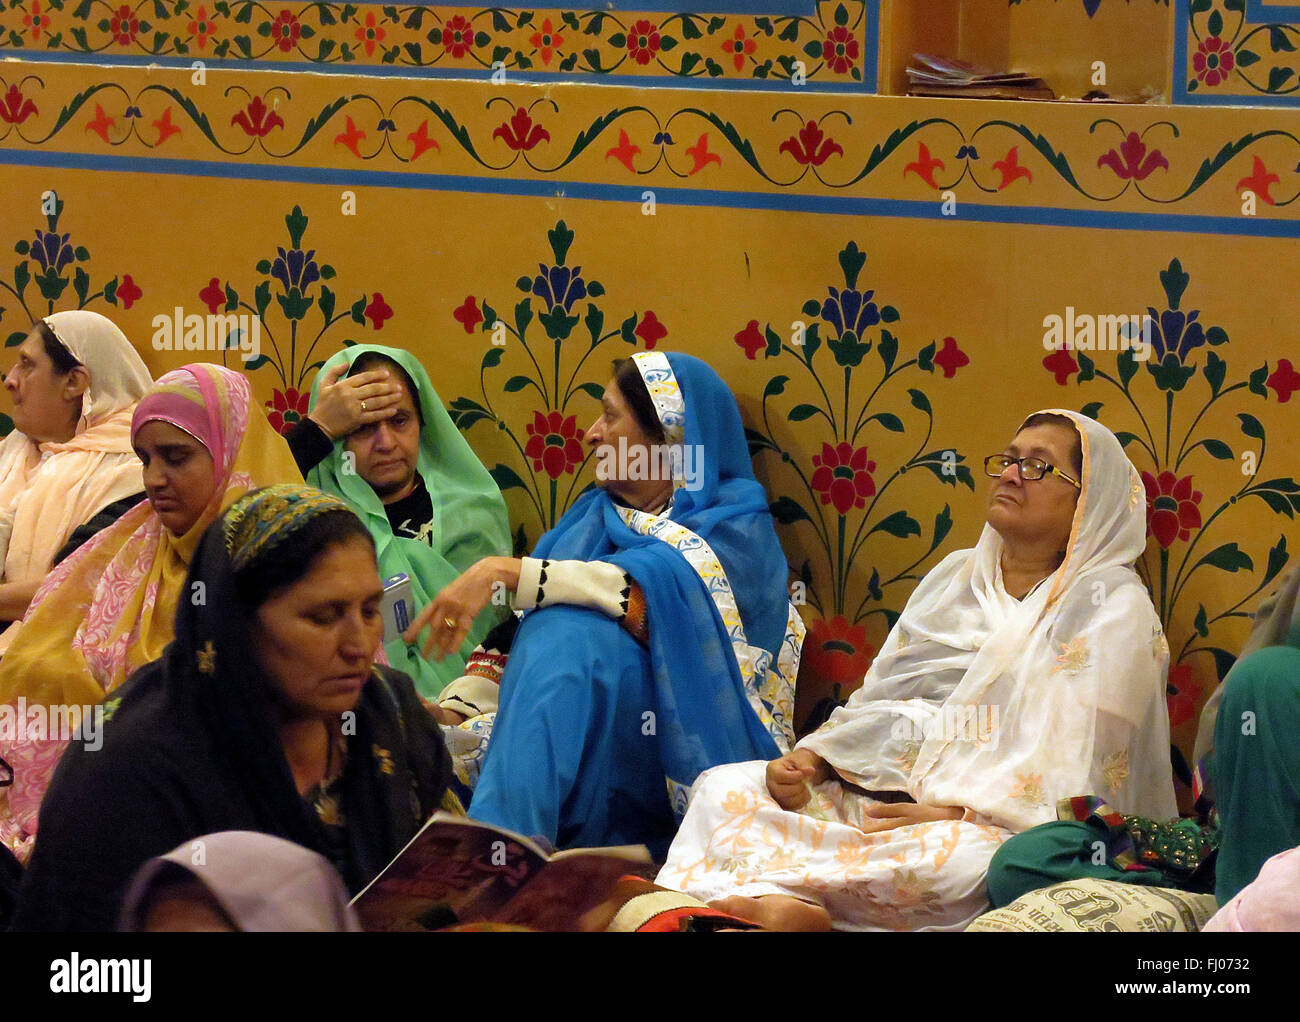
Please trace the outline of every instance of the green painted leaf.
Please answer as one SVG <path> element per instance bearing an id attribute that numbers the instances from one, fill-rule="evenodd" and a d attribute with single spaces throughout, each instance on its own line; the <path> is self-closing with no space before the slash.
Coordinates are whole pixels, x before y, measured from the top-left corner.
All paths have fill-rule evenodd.
<path id="1" fill-rule="evenodd" d="M 1103 402 L 1092 402 L 1085 405 L 1081 408 L 1080 413 L 1085 416 L 1094 420 L 1098 419 L 1103 406 Z"/>
<path id="2" fill-rule="evenodd" d="M 767 344 L 765 351 L 765 357 L 769 358 L 774 357 L 780 354 L 782 345 L 782 339 L 769 324 L 765 331 L 765 336 Z"/>
<path id="3" fill-rule="evenodd" d="M 809 515 L 799 503 L 787 496 L 783 496 L 771 504 L 769 508 L 772 515 L 776 521 L 782 524 L 791 524 L 801 521 L 811 521 Z"/>
<path id="4" fill-rule="evenodd" d="M 917 389 L 909 389 L 908 393 L 910 397 L 912 406 L 926 413 L 927 415 L 932 414 L 932 408 L 929 399 L 923 392 Z"/>
<path id="5" fill-rule="evenodd" d="M 904 425 L 901 419 L 894 413 L 880 413 L 872 417 L 881 424 L 883 428 L 892 432 L 900 433 L 904 432 Z"/>
<path id="6" fill-rule="evenodd" d="M 1259 55 L 1251 50 L 1241 49 L 1236 51 L 1235 56 L 1237 65 L 1241 67 L 1247 67 L 1256 63 L 1261 59 Z"/>
<path id="7" fill-rule="evenodd" d="M 516 375 L 507 380 L 503 388 L 506 393 L 514 393 L 522 390 L 534 382 L 529 377 L 521 375 Z"/>
<path id="8" fill-rule="evenodd" d="M 1207 614 L 1204 605 L 1200 605 L 1194 621 L 1194 626 L 1197 633 L 1202 637 L 1208 637 L 1209 631 L 1207 619 Z"/>
<path id="9" fill-rule="evenodd" d="M 1292 68 L 1282 67 L 1278 66 L 1271 69 L 1269 75 L 1267 86 L 1266 88 L 1268 92 L 1273 93 L 1278 91 L 1285 85 L 1295 72 Z"/>
<path id="10" fill-rule="evenodd" d="M 1197 562 L 1197 566 L 1205 564 L 1218 568 L 1226 572 L 1234 573 L 1241 570 L 1253 571 L 1253 562 L 1249 555 L 1240 550 L 1236 542 L 1231 542 L 1222 545 L 1203 557 Z"/>
<path id="11" fill-rule="evenodd" d="M 1229 460 L 1235 457 L 1234 453 L 1228 445 L 1221 440 L 1213 439 L 1207 439 L 1201 442 L 1207 452 L 1213 457 L 1218 460 Z"/>
<path id="12" fill-rule="evenodd" d="M 484 370 L 497 367 L 502 360 L 504 352 L 504 348 L 499 346 L 493 346 L 486 351 L 481 362 L 481 369 Z"/>
<path id="13" fill-rule="evenodd" d="M 789 379 L 789 376 L 779 375 L 771 378 L 765 387 L 764 394 L 765 398 L 782 394 Z"/>
<path id="14" fill-rule="evenodd" d="M 803 403 L 792 408 L 787 417 L 790 422 L 800 422 L 805 421 L 815 415 L 820 414 L 824 414 L 820 408 L 812 404 Z"/>
<path id="15" fill-rule="evenodd" d="M 499 489 L 503 491 L 513 488 L 526 488 L 524 481 L 514 470 L 504 464 L 498 463 L 489 472 Z"/>
<path id="16" fill-rule="evenodd" d="M 1273 52 L 1294 52 L 1296 48 L 1294 44 L 1290 41 L 1287 35 L 1286 30 L 1282 25 L 1269 25 L 1270 45 Z"/>
<path id="17" fill-rule="evenodd" d="M 1238 413 L 1238 417 L 1243 434 L 1250 437 L 1261 440 L 1265 440 L 1265 433 L 1264 428 L 1257 418 L 1247 413 Z"/>
<path id="18" fill-rule="evenodd" d="M 5 340 L 5 347 L 16 347 L 22 344 L 28 333 L 22 330 L 11 333 Z"/>
<path id="19" fill-rule="evenodd" d="M 911 535 L 921 536 L 921 526 L 907 511 L 899 510 L 886 517 L 870 530 L 868 536 L 880 530 L 898 538 L 905 538 Z"/>
<path id="20" fill-rule="evenodd" d="M 1280 535 L 1278 543 L 1269 550 L 1266 571 L 1261 588 L 1267 586 L 1270 581 L 1280 573 L 1289 560 L 1289 554 L 1286 548 L 1286 535 Z"/>
<path id="21" fill-rule="evenodd" d="M 898 341 L 889 330 L 882 330 L 882 334 L 877 346 L 877 350 L 883 362 L 886 375 L 891 371 L 896 359 L 898 348 Z"/>
<path id="22" fill-rule="evenodd" d="M 1223 29 L 1223 19 L 1218 10 L 1214 10 L 1209 17 L 1207 24 L 1207 31 L 1210 36 L 1219 36 Z"/>
<path id="23" fill-rule="evenodd" d="M 1212 351 L 1208 351 L 1206 363 L 1202 371 L 1211 388 L 1211 394 L 1217 396 L 1224 381 L 1226 370 L 1226 362 L 1220 358 Z"/>

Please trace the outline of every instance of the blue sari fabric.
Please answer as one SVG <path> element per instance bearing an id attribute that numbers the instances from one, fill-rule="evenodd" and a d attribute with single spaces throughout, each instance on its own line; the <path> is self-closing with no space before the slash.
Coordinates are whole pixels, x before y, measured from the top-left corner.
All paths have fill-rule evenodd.
<path id="1" fill-rule="evenodd" d="M 617 564 L 639 584 L 646 597 L 650 637 L 647 650 L 607 616 L 575 607 L 544 607 L 527 614 L 516 635 L 501 684 L 500 707 L 469 816 L 567 847 L 645 842 L 662 853 L 685 809 L 685 793 L 703 770 L 724 763 L 777 757 L 781 750 L 751 707 L 728 633 L 708 588 L 727 582 L 705 581 L 673 545 L 629 528 L 604 490 L 586 492 L 539 542 L 533 556 L 552 559 L 600 560 Z M 674 353 L 668 357 L 686 402 L 685 444 L 699 455 L 692 487 L 677 489 L 669 517 L 707 542 L 721 562 L 738 606 L 748 644 L 776 656 L 786 632 L 788 571 L 761 485 L 754 479 L 736 401 L 718 375 L 699 359 Z"/>

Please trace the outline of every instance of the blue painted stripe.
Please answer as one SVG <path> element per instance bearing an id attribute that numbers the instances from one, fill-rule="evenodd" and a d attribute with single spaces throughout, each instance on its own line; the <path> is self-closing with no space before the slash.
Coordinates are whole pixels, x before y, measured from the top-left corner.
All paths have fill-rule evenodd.
<path id="1" fill-rule="evenodd" d="M 1247 23 L 1252 24 L 1274 22 L 1289 22 L 1300 21 L 1300 5 L 1272 3 L 1261 0 L 1246 0 L 1245 14 Z"/>
<path id="2" fill-rule="evenodd" d="M 371 187 L 529 197 L 559 197 L 640 205 L 644 191 L 653 191 L 658 205 L 783 211 L 822 214 L 1123 230 L 1138 232 L 1176 232 L 1212 235 L 1282 238 L 1300 238 L 1300 220 L 1277 220 L 1255 217 L 1087 210 L 1034 206 L 992 206 L 959 200 L 957 217 L 943 217 L 938 199 L 926 201 L 853 197 L 844 195 L 812 196 L 789 192 L 768 193 L 651 186 L 648 182 L 630 186 L 567 181 L 542 181 L 409 172 L 224 163 L 208 161 L 70 153 L 42 150 L 0 150 L 0 164 L 63 170 L 92 170 L 337 186 L 348 188 Z"/>

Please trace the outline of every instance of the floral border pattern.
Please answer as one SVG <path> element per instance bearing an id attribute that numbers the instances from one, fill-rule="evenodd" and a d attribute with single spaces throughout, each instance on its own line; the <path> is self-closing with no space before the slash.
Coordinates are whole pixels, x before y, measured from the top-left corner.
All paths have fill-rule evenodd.
<path id="1" fill-rule="evenodd" d="M 1253 192 L 1261 213 L 1275 214 L 1300 199 L 1300 133 L 1289 131 L 1285 120 L 1238 135 L 1212 137 L 1156 115 L 1131 112 L 1094 119 L 1095 111 L 1043 107 L 1045 123 L 986 115 L 989 107 L 937 105 L 936 114 L 902 122 L 890 120 L 899 107 L 864 108 L 822 96 L 803 97 L 798 109 L 751 95 L 707 107 L 614 93 L 616 105 L 590 113 L 578 96 L 555 99 L 504 87 L 484 100 L 477 84 L 429 98 L 401 82 L 363 92 L 277 85 L 240 73 L 221 77 L 232 84 L 141 84 L 143 69 L 60 95 L 58 74 L 23 73 L 21 66 L 0 70 L 0 147 L 58 147 L 66 152 L 147 154 L 258 163 L 470 174 L 484 177 L 547 176 L 634 186 L 656 181 L 752 191 L 778 189 L 834 195 L 882 194 L 903 199 L 935 198 L 958 189 L 983 201 L 1083 209 L 1117 206 L 1163 212 L 1182 204 L 1215 214 L 1239 215 L 1242 189 Z"/>
<path id="2" fill-rule="evenodd" d="M 683 79 L 792 80 L 875 86 L 864 78 L 875 48 L 874 11 L 865 0 L 816 0 L 811 16 L 753 16 L 493 8 L 443 8 L 397 4 L 225 0 L 0 0 L 0 55 L 10 51 L 29 57 L 51 52 L 106 56 L 142 56 L 219 62 L 233 60 L 355 67 L 359 74 L 372 66 L 471 73 L 579 74 L 611 77 L 633 75 Z"/>

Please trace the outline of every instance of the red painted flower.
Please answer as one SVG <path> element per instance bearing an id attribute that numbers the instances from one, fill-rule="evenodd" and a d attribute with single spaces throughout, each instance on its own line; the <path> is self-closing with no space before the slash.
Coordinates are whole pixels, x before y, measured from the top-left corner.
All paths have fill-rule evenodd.
<path id="1" fill-rule="evenodd" d="M 464 57 L 474 47 L 474 32 L 472 26 L 464 16 L 457 14 L 444 24 L 442 35 L 442 44 L 448 53 L 454 58 Z"/>
<path id="2" fill-rule="evenodd" d="M 824 442 L 820 455 L 814 455 L 813 462 L 817 467 L 810 481 L 811 488 L 821 495 L 822 504 L 833 504 L 838 514 L 845 515 L 855 506 L 860 509 L 865 507 L 865 498 L 876 494 L 875 484 L 870 474 L 876 467 L 875 461 L 869 461 L 866 447 L 855 449 L 847 442 L 842 442 L 833 448 Z"/>
<path id="3" fill-rule="evenodd" d="M 1300 389 L 1300 374 L 1295 371 L 1290 360 L 1284 358 L 1279 360 L 1277 369 L 1268 378 L 1265 384 L 1277 393 L 1279 403 L 1287 403 L 1294 390 Z"/>
<path id="4" fill-rule="evenodd" d="M 289 388 L 285 391 L 273 390 L 273 399 L 265 403 L 268 410 L 268 418 L 273 428 L 280 434 L 287 434 L 292 426 L 306 417 L 309 407 L 310 392 L 306 391 L 300 393 L 294 388 Z"/>
<path id="5" fill-rule="evenodd" d="M 810 120 L 798 133 L 798 137 L 791 136 L 779 146 L 779 152 L 788 152 L 802 165 L 820 166 L 833 154 L 837 153 L 843 155 L 842 147 L 824 134 L 817 123 Z"/>
<path id="6" fill-rule="evenodd" d="M 543 140 L 550 141 L 550 134 L 539 125 L 534 123 L 528 111 L 522 107 L 518 107 L 509 122 L 504 122 L 493 133 L 493 138 L 501 138 L 509 148 L 520 151 L 530 150 Z"/>
<path id="7" fill-rule="evenodd" d="M 549 64 L 551 59 L 558 47 L 562 45 L 564 40 L 562 36 L 555 31 L 549 18 L 546 18 L 538 32 L 533 33 L 529 41 L 540 52 L 544 66 Z"/>
<path id="8" fill-rule="evenodd" d="M 128 5 L 121 5 L 110 19 L 110 31 L 114 38 L 114 41 L 121 45 L 127 45 L 134 41 L 136 35 L 139 30 L 139 20 Z"/>
<path id="9" fill-rule="evenodd" d="M 627 35 L 627 47 L 630 55 L 638 64 L 646 65 L 653 59 L 660 49 L 661 39 L 658 28 L 651 22 L 643 19 L 637 21 Z"/>
<path id="10" fill-rule="evenodd" d="M 1071 376 L 1079 371 L 1079 366 L 1070 353 L 1068 349 L 1062 347 L 1046 357 L 1042 361 L 1043 366 L 1055 375 L 1058 385 L 1065 385 Z"/>
<path id="11" fill-rule="evenodd" d="M 1191 664 L 1179 663 L 1169 670 L 1167 685 L 1167 703 L 1170 727 L 1175 727 L 1195 717 L 1202 689 L 1195 682 Z"/>
<path id="12" fill-rule="evenodd" d="M 755 360 L 759 352 L 766 348 L 766 341 L 763 334 L 759 329 L 757 320 L 750 320 L 745 329 L 734 335 L 735 342 L 745 351 L 747 359 Z"/>
<path id="13" fill-rule="evenodd" d="M 283 52 L 289 52 L 297 45 L 301 35 L 301 28 L 297 17 L 288 10 L 282 10 L 271 24 L 271 38 Z"/>
<path id="14" fill-rule="evenodd" d="M 1192 529 L 1200 529 L 1202 522 L 1199 507 L 1202 496 L 1201 492 L 1193 490 L 1191 475 L 1178 479 L 1174 473 L 1166 470 L 1157 477 L 1148 472 L 1143 472 L 1142 477 L 1147 496 L 1148 520 L 1148 533 L 1154 536 L 1161 547 L 1167 549 L 1177 540 L 1188 541 Z"/>
<path id="15" fill-rule="evenodd" d="M 386 33 L 382 26 L 377 24 L 373 11 L 366 14 L 365 25 L 356 30 L 355 37 L 364 47 L 367 56 L 372 56 L 377 43 L 381 43 L 386 38 Z"/>
<path id="16" fill-rule="evenodd" d="M 723 52 L 732 57 L 735 69 L 738 73 L 743 70 L 745 57 L 753 54 L 756 49 L 756 40 L 746 38 L 743 25 L 737 24 L 733 37 L 723 42 L 722 47 Z"/>
<path id="17" fill-rule="evenodd" d="M 823 43 L 822 56 L 834 73 L 841 74 L 849 73 L 856 63 L 860 50 L 859 42 L 845 26 L 835 26 L 828 34 Z"/>
<path id="18" fill-rule="evenodd" d="M 0 107 L 0 119 L 11 124 L 21 124 L 27 117 L 38 113 L 37 107 L 31 99 L 23 96 L 17 84 L 10 86 L 3 98 L 3 103 Z"/>
<path id="19" fill-rule="evenodd" d="M 200 49 L 205 49 L 207 40 L 212 37 L 215 31 L 215 25 L 208 17 L 205 6 L 201 6 L 198 11 L 195 20 L 190 21 L 188 25 L 189 32 L 196 40 Z"/>
<path id="20" fill-rule="evenodd" d="M 23 24 L 32 29 L 32 39 L 39 39 L 42 29 L 48 29 L 50 24 L 50 16 L 42 14 L 39 0 L 33 0 L 31 12 L 23 16 Z"/>
<path id="21" fill-rule="evenodd" d="M 260 96 L 254 96 L 245 110 L 238 112 L 232 119 L 232 124 L 238 124 L 249 136 L 264 137 L 276 127 L 284 127 L 284 122 L 277 113 L 265 104 Z"/>
<path id="22" fill-rule="evenodd" d="M 216 314 L 219 308 L 225 304 L 226 298 L 224 290 L 220 285 L 220 279 L 215 277 L 210 279 L 208 285 L 199 292 L 199 298 L 208 306 L 210 314 Z"/>
<path id="23" fill-rule="evenodd" d="M 1130 132 L 1117 151 L 1113 148 L 1098 159 L 1098 167 L 1110 166 L 1121 179 L 1132 179 L 1142 181 L 1157 169 L 1169 169 L 1169 163 L 1159 150 L 1152 150 L 1148 153 L 1146 145 L 1141 140 L 1137 132 Z"/>
<path id="24" fill-rule="evenodd" d="M 524 452 L 526 457 L 532 459 L 534 471 L 544 471 L 553 479 L 557 479 L 566 472 L 570 474 L 584 461 L 581 443 L 584 431 L 576 427 L 576 416 L 563 417 L 559 411 L 552 411 L 547 415 L 535 411 L 533 422 L 525 426 L 529 437 Z"/>
<path id="25" fill-rule="evenodd" d="M 1197 53 L 1193 55 L 1192 62 L 1196 78 L 1211 88 L 1226 80 L 1235 66 L 1235 57 L 1228 44 L 1218 36 L 1212 36 L 1200 42 Z"/>
<path id="26" fill-rule="evenodd" d="M 476 326 L 484 320 L 484 316 L 479 310 L 474 296 L 468 296 L 463 304 L 453 312 L 453 317 L 463 325 L 466 333 L 472 334 Z"/>
<path id="27" fill-rule="evenodd" d="M 803 652 L 803 661 L 814 676 L 845 686 L 853 686 L 861 682 L 877 652 L 867 641 L 865 626 L 853 626 L 845 617 L 837 615 L 828 620 L 816 619 L 810 625 Z"/>
<path id="28" fill-rule="evenodd" d="M 641 339 L 645 346 L 646 350 L 653 350 L 659 340 L 666 336 L 668 331 L 657 318 L 653 311 L 648 310 L 634 331 L 635 335 Z"/>
<path id="29" fill-rule="evenodd" d="M 1246 187 L 1269 205 L 1276 205 L 1276 200 L 1271 196 L 1270 189 L 1271 185 L 1280 182 L 1280 177 L 1276 174 L 1268 171 L 1263 161 L 1259 156 L 1254 156 L 1252 174 L 1239 180 L 1236 184 L 1235 190 L 1238 194 Z"/>
<path id="30" fill-rule="evenodd" d="M 381 293 L 375 292 L 371 301 L 364 311 L 364 315 L 371 320 L 373 329 L 377 330 L 381 329 L 385 321 L 393 316 L 393 310 L 385 302 Z"/>
<path id="31" fill-rule="evenodd" d="M 124 309 L 130 309 L 133 304 L 142 297 L 143 292 L 135 283 L 129 273 L 122 277 L 115 291 L 115 298 L 121 302 Z"/>
<path id="32" fill-rule="evenodd" d="M 953 337 L 946 337 L 940 350 L 933 358 L 933 363 L 942 370 L 945 378 L 950 380 L 955 374 L 957 369 L 969 364 L 970 359 L 957 345 Z"/>

